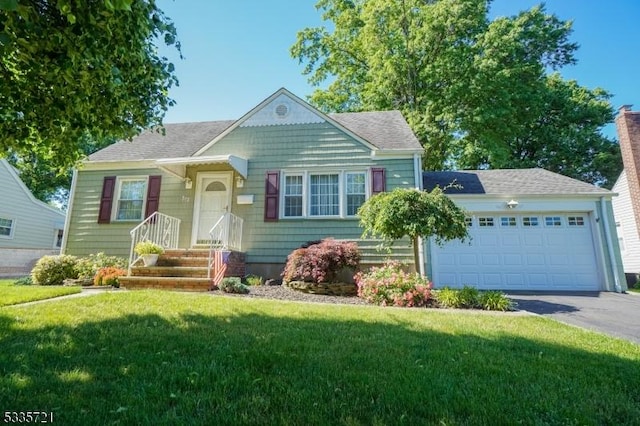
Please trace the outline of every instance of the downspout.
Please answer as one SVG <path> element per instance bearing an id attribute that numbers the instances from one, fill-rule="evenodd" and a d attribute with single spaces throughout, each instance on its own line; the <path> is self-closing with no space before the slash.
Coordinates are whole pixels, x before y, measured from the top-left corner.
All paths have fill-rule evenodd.
<path id="1" fill-rule="evenodd" d="M 65 223 L 63 233 L 63 239 L 60 251 L 61 254 L 66 254 L 66 249 L 70 227 L 70 223 L 74 200 L 75 196 L 78 173 L 77 168 L 73 168 L 72 181 L 69 197 L 69 202 L 67 208 L 65 219 Z"/>
<path id="2" fill-rule="evenodd" d="M 418 256 L 420 265 L 416 265 L 416 272 L 424 277 L 426 275 L 425 252 L 424 248 L 425 246 L 423 239 L 419 236 L 417 241 L 418 247 Z M 423 190 L 422 179 L 421 156 L 420 154 L 414 154 L 414 162 L 415 188 L 422 191 Z"/>
<path id="3" fill-rule="evenodd" d="M 603 219 L 603 225 L 610 263 L 613 270 L 614 283 L 614 287 L 616 292 L 621 293 L 622 291 L 619 278 L 617 260 L 613 250 L 613 244 L 610 231 L 609 224 L 608 215 L 605 209 L 605 198 L 604 196 L 600 198 L 601 203 L 600 208 L 601 212 L 601 216 Z"/>

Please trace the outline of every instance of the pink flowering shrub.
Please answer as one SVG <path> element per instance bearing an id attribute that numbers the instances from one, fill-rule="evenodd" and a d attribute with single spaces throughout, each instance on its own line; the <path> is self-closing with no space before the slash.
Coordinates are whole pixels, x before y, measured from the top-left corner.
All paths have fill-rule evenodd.
<path id="1" fill-rule="evenodd" d="M 327 282 L 335 282 L 337 274 L 342 270 L 346 268 L 358 269 L 360 258 L 360 254 L 356 243 L 352 242 L 338 241 L 331 239 L 324 239 L 320 243 L 312 245 L 307 248 L 300 248 L 293 251 L 288 257 L 282 276 L 285 283 L 292 281 L 302 281 L 318 283 Z"/>
<path id="2" fill-rule="evenodd" d="M 384 266 L 371 268 L 367 273 L 360 273 L 356 274 L 355 278 L 358 289 L 358 296 L 373 304 L 384 306 L 419 307 L 428 305 L 432 300 L 432 293 L 431 295 L 432 284 L 428 279 L 415 273 L 407 273 L 401 269 L 401 264 L 397 262 L 387 262 Z"/>

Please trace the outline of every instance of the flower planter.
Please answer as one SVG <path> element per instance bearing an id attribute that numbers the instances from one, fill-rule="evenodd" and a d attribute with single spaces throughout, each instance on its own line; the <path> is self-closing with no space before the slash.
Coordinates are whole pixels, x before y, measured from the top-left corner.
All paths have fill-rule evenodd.
<path id="1" fill-rule="evenodd" d="M 146 255 L 141 255 L 144 265 L 145 266 L 155 266 L 157 262 L 159 255 L 157 254 L 144 254 Z"/>

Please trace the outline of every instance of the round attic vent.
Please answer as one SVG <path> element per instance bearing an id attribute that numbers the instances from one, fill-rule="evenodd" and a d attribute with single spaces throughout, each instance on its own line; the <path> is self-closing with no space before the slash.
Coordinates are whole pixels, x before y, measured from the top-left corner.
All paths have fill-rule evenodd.
<path id="1" fill-rule="evenodd" d="M 283 103 L 276 106 L 275 111 L 276 116 L 281 119 L 285 118 L 288 116 L 289 112 L 289 106 Z"/>

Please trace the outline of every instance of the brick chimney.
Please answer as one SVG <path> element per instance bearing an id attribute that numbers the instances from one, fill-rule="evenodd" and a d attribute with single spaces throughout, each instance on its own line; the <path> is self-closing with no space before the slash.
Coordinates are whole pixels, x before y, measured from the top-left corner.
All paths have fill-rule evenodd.
<path id="1" fill-rule="evenodd" d="M 639 236 L 640 234 L 640 111 L 631 111 L 631 105 L 623 105 L 620 109 L 615 119 L 624 168 L 627 177 L 632 207 Z"/>

